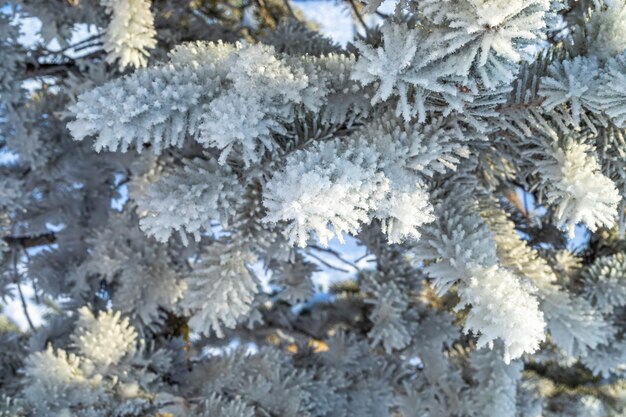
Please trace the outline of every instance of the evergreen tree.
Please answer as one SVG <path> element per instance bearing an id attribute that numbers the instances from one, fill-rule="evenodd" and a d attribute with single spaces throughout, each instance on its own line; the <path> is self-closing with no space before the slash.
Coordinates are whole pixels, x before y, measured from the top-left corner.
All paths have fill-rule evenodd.
<path id="1" fill-rule="evenodd" d="M 382 0 L 344 3 L 362 32 L 344 47 L 321 35 L 288 0 L 10 0 L 0 10 L 0 298 L 19 302 L 27 326 L 16 325 L 16 315 L 0 310 L 0 417 L 176 417 L 351 417 L 606 417 L 626 414 L 626 0 L 398 0 L 389 14 L 380 11 Z M 35 42 L 27 42 L 20 33 L 31 23 L 39 22 Z M 33 305 L 45 311 L 42 321 L 31 317 Z M 367 14 L 379 17 L 380 24 L 367 26 Z"/>

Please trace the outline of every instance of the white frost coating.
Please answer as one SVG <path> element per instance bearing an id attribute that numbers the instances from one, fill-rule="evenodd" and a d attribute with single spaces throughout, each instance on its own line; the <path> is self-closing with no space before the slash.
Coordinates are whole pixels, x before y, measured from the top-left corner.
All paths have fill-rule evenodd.
<path id="1" fill-rule="evenodd" d="M 291 66 L 283 59 L 278 57 L 272 46 L 258 44 L 243 47 L 232 55 L 231 69 L 227 77 L 233 83 L 233 87 L 239 94 L 257 94 L 271 100 L 289 102 L 298 102 L 302 101 L 301 91 L 309 85 L 307 76 L 299 66 Z"/>
<path id="2" fill-rule="evenodd" d="M 103 383 L 101 375 L 90 376 L 87 371 L 89 364 L 80 357 L 61 349 L 54 350 L 50 345 L 46 350 L 29 355 L 26 359 L 24 369 L 24 374 L 28 382 L 23 390 L 24 398 L 40 413 L 37 415 L 47 415 L 56 410 L 66 410 L 68 416 L 70 415 L 69 406 L 77 404 L 87 407 L 98 402 L 103 395 Z"/>
<path id="3" fill-rule="evenodd" d="M 539 309 L 538 301 L 530 292 L 531 288 L 522 285 L 517 277 L 511 272 L 497 266 L 487 268 L 477 268 L 474 272 L 474 276 L 465 282 L 459 291 L 461 301 L 457 307 L 459 309 L 466 305 L 471 305 L 465 324 L 465 330 L 480 334 L 477 345 L 478 348 L 488 345 L 492 346 L 493 340 L 502 339 L 505 347 L 504 360 L 507 363 L 525 353 L 534 353 L 545 338 L 544 331 L 545 325 L 543 314 Z"/>
<path id="4" fill-rule="evenodd" d="M 488 88 L 494 88 L 503 83 L 510 82 L 517 72 L 519 61 L 531 56 L 524 48 L 543 38 L 547 20 L 551 17 L 550 10 L 550 0 L 425 0 L 420 3 L 420 8 L 427 19 L 437 26 L 436 30 L 431 30 L 424 48 L 430 51 L 430 60 L 443 60 L 439 65 L 442 73 L 451 73 L 465 77 L 473 73 Z"/>
<path id="5" fill-rule="evenodd" d="M 123 76 L 99 54 L 85 54 L 69 72 L 64 60 L 33 62 L 54 38 L 65 52 L 91 46 L 68 35 L 78 25 L 101 22 L 99 0 L 22 2 L 9 12 L 40 18 L 42 43 L 25 48 L 18 40 L 19 27 L 0 17 L 0 50 L 8 49 L 8 66 L 0 64 L 0 128 L 7 141 L 0 154 L 5 181 L 0 180 L 0 261 L 10 267 L 0 277 L 0 296 L 11 293 L 17 283 L 37 282 L 37 296 L 63 300 L 57 313 L 30 331 L 17 302 L 0 316 L 0 417 L 123 417 L 157 415 L 208 417 L 294 416 L 553 417 L 625 414 L 626 408 L 605 396 L 624 398 L 626 369 L 626 256 L 618 230 L 601 227 L 585 245 L 585 257 L 564 250 L 570 243 L 556 227 L 572 228 L 578 220 L 611 227 L 617 199 L 614 188 L 626 191 L 626 65 L 621 50 L 625 0 L 584 0 L 575 8 L 569 0 L 399 0 L 393 13 L 354 47 L 339 48 L 295 20 L 271 29 L 252 1 L 242 5 L 245 27 L 201 2 L 153 1 L 159 47 L 194 38 L 254 39 L 255 44 L 194 43 L 178 46 L 165 62 Z M 548 389 L 522 371 L 531 364 L 561 367 L 568 381 L 590 387 L 585 399 Z M 63 107 L 88 88 L 72 107 L 77 118 L 68 126 L 77 140 L 93 135 L 97 149 L 150 151 L 157 155 L 88 152 L 88 144 L 69 141 Z M 546 210 L 527 210 L 509 184 L 521 184 Z M 311 243 L 345 233 L 357 234 L 343 246 L 327 250 Z M 358 266 L 358 285 L 327 286 L 350 273 L 338 263 Z M 58 81 L 22 90 L 21 80 L 49 75 Z M 564 12 L 554 26 L 548 19 L 547 2 Z M 538 41 L 550 49 L 521 64 Z M 581 366 L 603 378 L 591 380 L 578 371 Z M 10 322 L 17 314 L 25 326 L 21 332 Z M 148 61 L 163 57 L 155 48 Z"/>
<path id="6" fill-rule="evenodd" d="M 602 74 L 593 100 L 597 105 L 599 110 L 604 111 L 612 120 L 616 125 L 622 128 L 626 127 L 626 54 L 607 61 Z"/>
<path id="7" fill-rule="evenodd" d="M 197 139 L 202 145 L 215 147 L 221 150 L 220 163 L 224 164 L 235 147 L 242 156 L 244 164 L 250 165 L 260 160 L 264 152 L 273 150 L 272 133 L 284 133 L 282 122 L 289 120 L 293 110 L 292 106 L 303 102 L 304 91 L 309 84 L 309 79 L 299 65 L 291 65 L 277 57 L 273 47 L 264 45 L 239 46 L 229 59 L 230 70 L 226 77 L 232 84 L 232 90 L 225 93 L 212 102 L 200 126 L 200 133 Z"/>
<path id="8" fill-rule="evenodd" d="M 150 0 L 101 0 L 101 4 L 106 7 L 107 13 L 111 14 L 111 20 L 103 38 L 104 48 L 107 53 L 107 62 L 112 63 L 117 61 L 121 71 L 128 66 L 136 68 L 147 66 L 148 51 L 156 46 L 156 32 L 154 28 L 154 19 L 150 9 Z"/>
<path id="9" fill-rule="evenodd" d="M 440 93 L 450 102 L 461 96 L 466 89 L 475 90 L 478 80 L 488 89 L 494 89 L 513 80 L 522 59 L 531 58 L 526 48 L 542 39 L 550 16 L 550 0 L 422 0 L 418 6 L 420 24 L 414 28 L 405 23 L 385 22 L 381 29 L 382 45 L 376 48 L 361 41 L 355 43 L 360 55 L 351 76 L 365 86 L 374 84 L 376 92 L 372 98 L 373 104 L 397 97 L 395 112 L 407 121 L 418 115 L 418 122 L 425 122 L 427 107 L 426 99 L 433 93 Z M 463 112 L 462 106 L 456 105 L 458 111 Z M 428 30 L 420 30 L 423 24 Z"/>
<path id="10" fill-rule="evenodd" d="M 548 159 L 538 162 L 538 170 L 549 185 L 546 194 L 548 203 L 556 208 L 555 216 L 559 225 L 567 230 L 573 238 L 575 225 L 581 222 L 592 231 L 603 226 L 609 227 L 613 225 L 617 214 L 617 205 L 620 201 L 621 197 L 613 182 L 601 173 L 600 166 L 591 147 L 571 140 L 564 148 L 553 149 Z"/>
<path id="11" fill-rule="evenodd" d="M 505 350 L 505 361 L 509 362 L 525 353 L 533 353 L 544 338 L 545 321 L 537 299 L 533 294 L 535 288 L 521 283 L 518 277 L 514 272 L 499 265 L 494 238 L 489 228 L 477 213 L 478 207 L 462 196 L 462 190 L 455 190 L 436 207 L 437 220 L 421 229 L 423 236 L 412 251 L 417 262 L 429 261 L 424 269 L 433 280 L 433 285 L 438 294 L 443 294 L 458 281 L 460 302 L 455 309 L 459 310 L 467 306 L 472 306 L 466 318 L 465 330 L 480 334 L 477 347 L 492 346 L 494 340 L 502 339 Z"/>
<path id="12" fill-rule="evenodd" d="M 138 206 L 141 211 L 146 213 L 140 221 L 141 228 L 148 234 L 153 236 L 161 242 L 166 242 L 174 232 L 178 232 L 186 245 L 188 233 L 198 242 L 202 232 L 211 230 L 211 221 L 218 221 L 226 227 L 234 215 L 236 201 L 243 191 L 236 177 L 227 166 L 220 166 L 215 160 L 205 160 L 196 158 L 192 160 L 185 160 L 183 166 L 164 176 L 150 186 L 146 194 L 137 197 Z"/>
<path id="13" fill-rule="evenodd" d="M 236 94 L 227 94 L 217 98 L 212 102 L 201 126 L 198 141 L 217 148 L 221 150 L 219 161 L 224 164 L 235 146 L 238 146 L 245 163 L 249 164 L 260 160 L 266 150 L 270 152 L 273 148 L 273 142 L 270 136 L 271 132 L 282 132 L 283 128 L 279 122 L 268 114 L 267 109 L 263 104 L 261 98 L 252 94 L 248 96 Z"/>
<path id="14" fill-rule="evenodd" d="M 289 157 L 284 168 L 272 177 L 265 186 L 264 205 L 268 211 L 265 221 L 272 223 L 287 222 L 284 232 L 291 243 L 304 247 L 309 237 L 315 236 L 324 247 L 335 236 L 343 243 L 342 233 L 357 234 L 362 224 L 367 224 L 374 218 L 380 219 L 390 243 L 398 243 L 408 238 L 419 238 L 418 227 L 434 220 L 430 203 L 426 192 L 416 176 L 402 167 L 399 155 L 394 154 L 394 149 L 388 149 L 389 154 L 384 156 L 377 150 L 378 145 L 358 137 L 318 143 L 310 149 L 299 151 Z"/>
<path id="15" fill-rule="evenodd" d="M 259 162 L 265 153 L 275 150 L 273 135 L 285 133 L 284 124 L 293 120 L 297 107 L 301 106 L 317 112 L 325 95 L 335 93 L 330 85 L 319 87 L 311 83 L 304 67 L 312 65 L 305 59 L 288 59 L 277 54 L 273 47 L 264 45 L 209 43 L 197 43 L 178 46 L 170 54 L 170 63 L 139 71 L 82 94 L 70 108 L 77 119 L 67 124 L 75 140 L 81 140 L 90 135 L 96 135 L 95 147 L 97 151 L 102 149 L 127 151 L 133 143 L 139 152 L 149 143 L 154 153 L 159 154 L 167 147 L 182 147 L 186 140 L 193 139 L 205 147 L 221 151 L 219 162 L 224 165 L 229 158 L 235 158 L 247 167 Z M 315 62 L 330 66 L 322 76 L 329 80 L 334 77 L 336 68 L 329 68 L 334 63 L 350 64 L 351 60 L 330 56 Z M 345 82 L 334 81 L 337 89 L 343 91 Z M 342 106 L 351 108 L 347 98 Z"/>
<path id="16" fill-rule="evenodd" d="M 477 55 L 478 65 L 483 66 L 487 64 L 490 55 L 499 55 L 515 62 L 522 60 L 522 55 L 516 46 L 515 41 L 520 39 L 533 40 L 537 39 L 545 25 L 544 17 L 551 4 L 548 0 L 470 0 L 461 2 L 461 6 L 457 12 L 449 14 L 449 18 L 453 23 L 453 27 L 462 30 L 469 35 L 480 38 L 479 50 Z"/>
<path id="17" fill-rule="evenodd" d="M 418 262 L 429 261 L 423 269 L 432 280 L 431 284 L 439 295 L 445 294 L 456 282 L 471 278 L 476 267 L 491 267 L 497 264 L 496 247 L 492 233 L 478 214 L 472 210 L 471 204 L 453 193 L 435 208 L 436 221 L 421 228 L 422 237 L 411 251 Z"/>
<path id="18" fill-rule="evenodd" d="M 575 123 L 579 125 L 583 106 L 586 108 L 592 107 L 590 100 L 594 86 L 597 81 L 599 73 L 599 66 L 598 62 L 595 58 L 577 57 L 572 60 L 556 61 L 549 66 L 549 76 L 541 79 L 539 94 L 544 97 L 543 107 L 547 110 L 553 110 L 556 106 L 566 103 L 570 106 L 571 112 Z"/>
<path id="19" fill-rule="evenodd" d="M 400 243 L 407 238 L 419 239 L 421 235 L 418 229 L 422 224 L 429 223 L 435 220 L 433 213 L 433 209 L 429 202 L 428 194 L 422 189 L 418 186 L 411 192 L 392 190 L 387 198 L 381 201 L 377 209 L 376 216 L 382 220 L 382 230 L 388 237 L 389 243 Z"/>
<path id="20" fill-rule="evenodd" d="M 171 63 L 138 71 L 81 94 L 69 110 L 76 115 L 76 119 L 67 125 L 75 140 L 82 140 L 91 135 L 95 136 L 94 147 L 98 152 L 103 149 L 124 152 L 134 146 L 140 152 L 145 144 L 150 143 L 152 151 L 157 154 L 167 147 L 181 147 L 187 136 L 197 135 L 205 110 L 221 89 L 221 79 L 227 72 L 227 57 L 234 49 L 233 45 L 215 44 L 192 44 L 176 48 L 171 52 Z"/>
<path id="21" fill-rule="evenodd" d="M 77 329 L 72 336 L 73 343 L 81 356 L 90 360 L 98 367 L 105 367 L 118 362 L 125 356 L 135 352 L 137 335 L 133 327 L 129 325 L 128 318 L 121 319 L 120 312 L 101 312 L 96 318 L 86 306 L 79 310 L 79 317 Z"/>
<path id="22" fill-rule="evenodd" d="M 583 286 L 582 292 L 585 298 L 591 302 L 594 307 L 604 314 L 610 313 L 616 308 L 626 305 L 626 254 L 619 252 L 614 255 L 599 257 L 587 268 L 582 271 L 581 278 Z"/>
<path id="23" fill-rule="evenodd" d="M 381 28 L 383 39 L 383 46 L 375 49 L 362 42 L 357 43 L 362 55 L 354 68 L 352 77 L 365 85 L 378 81 L 378 90 L 372 99 L 373 103 L 386 100 L 395 92 L 400 96 L 400 100 L 406 102 L 407 98 L 408 79 L 412 68 L 412 62 L 417 50 L 418 31 L 410 30 L 404 25 L 396 25 L 388 24 Z M 411 113 L 404 115 L 405 119 L 410 119 Z"/>
<path id="24" fill-rule="evenodd" d="M 592 13 L 586 26 L 589 43 L 588 53 L 596 56 L 602 59 L 606 59 L 623 53 L 626 49 L 626 16 L 626 1 L 622 0 L 611 0 L 604 2 L 604 6 L 597 0 L 596 1 L 596 10 Z"/>
<path id="25" fill-rule="evenodd" d="M 381 29 L 384 45 L 375 49 L 363 42 L 355 42 L 361 54 L 353 69 L 352 78 L 367 86 L 378 82 L 378 88 L 372 99 L 372 104 L 387 100 L 392 96 L 398 96 L 399 100 L 396 109 L 396 115 L 401 116 L 407 121 L 417 114 L 420 121 L 424 121 L 426 113 L 425 104 L 426 98 L 430 92 L 446 92 L 454 96 L 455 89 L 444 86 L 438 79 L 445 74 L 445 70 L 438 68 L 436 72 L 431 69 L 423 68 L 427 63 L 425 58 L 417 54 L 419 43 L 421 39 L 418 31 L 401 24 L 387 23 Z M 410 87 L 415 90 L 410 94 Z"/>
<path id="26" fill-rule="evenodd" d="M 266 184 L 263 203 L 268 210 L 265 222 L 287 222 L 285 233 L 291 243 L 304 247 L 311 233 L 314 233 L 322 245 L 327 245 L 329 240 L 335 236 L 343 243 L 342 232 L 357 234 L 360 224 L 369 220 L 369 212 L 375 208 L 377 202 L 383 197 L 389 186 L 383 174 L 375 170 L 379 156 L 375 151 L 366 147 L 346 148 L 339 140 L 319 143 L 312 149 L 298 152 L 290 157 L 284 169 L 278 173 Z M 329 223 L 333 230 L 328 228 Z"/>
<path id="27" fill-rule="evenodd" d="M 499 345 L 492 350 L 480 349 L 473 351 L 470 355 L 470 362 L 472 367 L 476 372 L 476 378 L 481 386 L 485 386 L 487 388 L 476 390 L 473 398 L 476 404 L 476 410 L 480 410 L 483 416 L 512 417 L 518 416 L 519 407 L 517 403 L 518 387 L 522 379 L 523 361 L 516 361 L 506 364 L 501 360 L 502 350 Z M 530 414 L 521 414 L 530 417 Z M 490 393 L 485 396 L 485 392 Z"/>
<path id="28" fill-rule="evenodd" d="M 392 282 L 388 282 L 381 285 L 375 282 L 366 282 L 364 287 L 376 294 L 377 298 L 365 301 L 372 306 L 371 312 L 369 316 L 373 326 L 367 335 L 371 338 L 371 346 L 382 345 L 386 352 L 390 354 L 395 350 L 404 348 L 411 342 L 410 327 L 402 315 L 408 306 L 408 295 L 400 288 Z"/>
<path id="29" fill-rule="evenodd" d="M 202 262 L 196 266 L 187 279 L 187 288 L 184 299 L 183 308 L 191 314 L 189 325 L 193 331 L 209 335 L 213 331 L 219 338 L 224 336 L 223 328 L 233 328 L 241 317 L 249 312 L 250 308 L 258 289 L 254 278 L 246 266 L 255 262 L 256 258 L 249 250 L 232 244 L 217 241 L 213 243 L 208 249 Z"/>

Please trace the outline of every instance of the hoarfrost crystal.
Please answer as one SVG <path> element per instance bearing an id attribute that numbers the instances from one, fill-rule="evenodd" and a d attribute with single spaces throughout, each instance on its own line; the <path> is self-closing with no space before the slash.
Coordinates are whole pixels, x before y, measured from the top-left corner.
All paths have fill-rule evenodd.
<path id="1" fill-rule="evenodd" d="M 495 339 L 502 339 L 504 343 L 504 361 L 508 363 L 526 353 L 534 353 L 539 347 L 539 343 L 544 340 L 544 329 L 545 325 L 543 314 L 539 309 L 538 301 L 531 293 L 532 289 L 521 284 L 518 278 L 509 271 L 494 266 L 489 268 L 481 268 L 474 271 L 474 276 L 460 290 L 461 303 L 456 307 L 461 309 L 463 305 L 470 305 L 471 309 L 466 319 L 465 330 L 480 333 L 478 341 L 479 348 L 487 345 L 491 346 Z"/>
<path id="2" fill-rule="evenodd" d="M 112 15 L 111 20 L 104 36 L 104 49 L 108 52 L 107 61 L 111 63 L 118 61 L 119 68 L 122 70 L 129 66 L 137 68 L 147 66 L 148 51 L 156 46 L 156 32 L 154 28 L 154 19 L 150 9 L 150 0 L 101 0 L 102 4 L 107 8 L 107 12 Z"/>

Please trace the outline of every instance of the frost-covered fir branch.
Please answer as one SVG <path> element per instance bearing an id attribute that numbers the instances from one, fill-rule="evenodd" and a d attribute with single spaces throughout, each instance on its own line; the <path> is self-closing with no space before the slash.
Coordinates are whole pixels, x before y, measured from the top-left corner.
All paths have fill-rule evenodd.
<path id="1" fill-rule="evenodd" d="M 523 417 L 620 416 L 626 412 L 625 242 L 626 146 L 626 2 L 622 0 L 415 0 L 354 2 L 344 5 L 360 27 L 379 19 L 344 46 L 319 33 L 293 2 L 256 0 L 239 4 L 228 1 L 125 0 L 52 2 L 14 0 L 0 11 L 0 185 L 0 416 L 161 417 L 165 416 L 446 417 Z M 21 37 L 34 18 L 38 42 Z"/>
<path id="2" fill-rule="evenodd" d="M 106 7 L 107 13 L 111 15 L 111 20 L 106 30 L 103 42 L 104 48 L 108 55 L 107 60 L 112 63 L 118 61 L 120 69 L 130 66 L 137 68 L 146 66 L 147 62 L 146 58 L 149 54 L 149 50 L 156 46 L 154 23 L 154 18 L 150 12 L 150 0 L 103 0 L 102 5 Z"/>

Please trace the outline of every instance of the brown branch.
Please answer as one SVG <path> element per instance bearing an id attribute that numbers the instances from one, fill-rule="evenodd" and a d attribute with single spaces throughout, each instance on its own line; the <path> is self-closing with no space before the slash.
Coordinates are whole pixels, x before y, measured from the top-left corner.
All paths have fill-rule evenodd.
<path id="1" fill-rule="evenodd" d="M 533 108 L 540 108 L 545 100 L 543 97 L 537 97 L 527 102 L 509 102 L 499 105 L 496 109 L 499 113 L 503 114 L 510 113 L 515 113 L 521 111 L 527 110 Z"/>
<path id="2" fill-rule="evenodd" d="M 307 254 L 321 263 L 327 267 L 344 273 L 351 273 L 351 271 L 345 269 L 331 264 L 326 261 L 313 253 L 309 252 Z"/>
<path id="3" fill-rule="evenodd" d="M 342 262 L 352 267 L 356 270 L 360 270 L 359 269 L 354 263 L 347 260 L 342 257 L 338 252 L 328 248 L 321 247 L 317 245 L 309 245 L 310 248 L 319 251 L 329 253 Z M 307 253 L 310 254 L 310 252 Z"/>
<path id="4" fill-rule="evenodd" d="M 61 62 L 50 62 L 46 63 L 30 62 L 25 65 L 24 72 L 24 79 L 34 77 L 42 76 L 63 75 L 74 71 L 78 72 L 79 70 L 76 61 L 77 59 L 98 58 L 104 54 L 104 50 L 97 50 L 82 56 L 76 57 L 76 58 Z"/>
<path id="5" fill-rule="evenodd" d="M 70 62 L 56 63 L 50 63 L 36 64 L 30 63 L 26 64 L 24 73 L 25 77 L 23 78 L 28 78 L 42 76 L 48 76 L 61 74 L 68 73 L 75 70 L 76 66 L 75 62 L 71 61 Z"/>
<path id="6" fill-rule="evenodd" d="M 6 236 L 2 238 L 8 245 L 13 247 L 18 246 L 25 249 L 33 247 L 48 245 L 52 244 L 56 242 L 56 237 L 54 233 L 46 233 L 41 235 L 29 236 Z"/>

